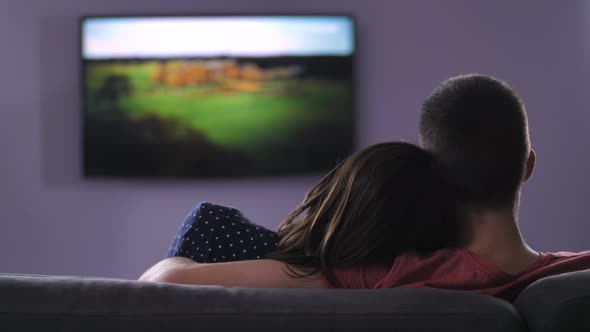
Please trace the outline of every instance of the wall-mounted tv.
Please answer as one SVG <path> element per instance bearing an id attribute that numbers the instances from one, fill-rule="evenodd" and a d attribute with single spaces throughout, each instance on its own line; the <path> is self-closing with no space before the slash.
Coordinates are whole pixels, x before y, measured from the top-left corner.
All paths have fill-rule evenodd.
<path id="1" fill-rule="evenodd" d="M 353 17 L 347 16 L 289 16 L 266 15 L 260 16 L 88 17 L 81 18 L 81 47 L 83 99 L 83 172 L 86 176 L 145 177 L 195 177 L 309 173 L 329 169 L 352 150 L 354 133 L 354 74 L 355 30 Z"/>

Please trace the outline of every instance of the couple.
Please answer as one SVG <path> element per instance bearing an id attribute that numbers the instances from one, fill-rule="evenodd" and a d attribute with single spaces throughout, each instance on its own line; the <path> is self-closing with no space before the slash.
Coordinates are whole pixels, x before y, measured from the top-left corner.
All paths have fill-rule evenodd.
<path id="1" fill-rule="evenodd" d="M 518 228 L 518 211 L 521 186 L 532 175 L 536 156 L 530 146 L 526 113 L 522 101 L 507 84 L 487 76 L 467 75 L 449 79 L 436 89 L 423 104 L 420 121 L 420 140 L 422 148 L 406 143 L 385 143 L 374 145 L 354 154 L 341 163 L 308 192 L 301 204 L 283 220 L 276 233 L 250 222 L 236 209 L 208 203 L 197 204 L 180 229 L 167 258 L 145 272 L 139 280 L 190 284 L 280 288 L 387 288 L 394 287 L 433 288 L 473 291 L 513 301 L 526 286 L 543 277 L 590 268 L 590 252 L 574 253 L 540 253 L 530 248 L 523 239 Z"/>

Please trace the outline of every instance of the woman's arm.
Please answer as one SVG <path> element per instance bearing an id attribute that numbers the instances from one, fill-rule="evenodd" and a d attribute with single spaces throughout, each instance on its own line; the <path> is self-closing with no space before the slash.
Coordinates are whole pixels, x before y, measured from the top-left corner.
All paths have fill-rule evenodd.
<path id="1" fill-rule="evenodd" d="M 327 288 L 327 285 L 319 273 L 308 277 L 298 278 L 291 277 L 288 273 L 287 265 L 281 262 L 272 260 L 256 260 L 209 264 L 202 264 L 183 257 L 172 257 L 158 263 L 146 271 L 139 279 L 141 281 L 160 282 L 201 285 L 219 285 L 231 287 L 280 288 Z"/>

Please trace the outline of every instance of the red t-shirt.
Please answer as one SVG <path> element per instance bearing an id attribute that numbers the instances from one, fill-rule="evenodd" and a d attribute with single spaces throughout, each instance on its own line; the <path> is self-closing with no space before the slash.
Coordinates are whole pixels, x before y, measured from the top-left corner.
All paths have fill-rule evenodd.
<path id="1" fill-rule="evenodd" d="M 333 276 L 338 285 L 333 285 L 327 281 L 329 287 L 348 288 L 391 288 L 395 287 L 418 288 L 431 288 L 470 291 L 495 296 L 513 302 L 523 289 L 535 281 L 548 276 L 581 270 L 590 269 L 590 251 L 575 253 L 566 252 L 550 253 L 540 253 L 538 258 L 526 269 L 516 274 L 509 274 L 503 271 L 486 259 L 466 249 L 442 249 L 424 258 L 412 253 L 401 254 L 393 263 L 385 263 L 334 269 Z"/>

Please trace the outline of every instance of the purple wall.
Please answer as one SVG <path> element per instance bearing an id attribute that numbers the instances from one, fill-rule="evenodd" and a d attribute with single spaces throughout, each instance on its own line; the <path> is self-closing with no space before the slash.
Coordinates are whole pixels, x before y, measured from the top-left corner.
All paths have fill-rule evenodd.
<path id="1" fill-rule="evenodd" d="M 590 3 L 585 1 L 458 1 L 299 0 L 295 1 L 263 0 L 166 0 L 72 0 L 36 1 L 0 1 L 0 268 L 0 272 L 89 275 L 133 278 L 165 253 L 169 240 L 191 205 L 198 200 L 213 200 L 240 207 L 254 220 L 272 227 L 297 203 L 316 179 L 312 177 L 230 181 L 149 182 L 145 181 L 89 181 L 81 179 L 79 166 L 80 106 L 78 87 L 78 16 L 83 14 L 142 13 L 161 13 L 352 12 L 357 16 L 359 40 L 358 75 L 358 146 L 394 139 L 416 140 L 418 109 L 421 102 L 438 83 L 452 75 L 473 72 L 491 74 L 507 80 L 519 91 L 528 107 L 533 144 L 538 154 L 538 167 L 534 177 L 526 187 L 522 202 L 521 227 L 530 244 L 539 250 L 590 250 L 590 182 L 586 173 L 590 166 L 590 155 L 585 144 L 590 141 L 590 17 Z"/>

